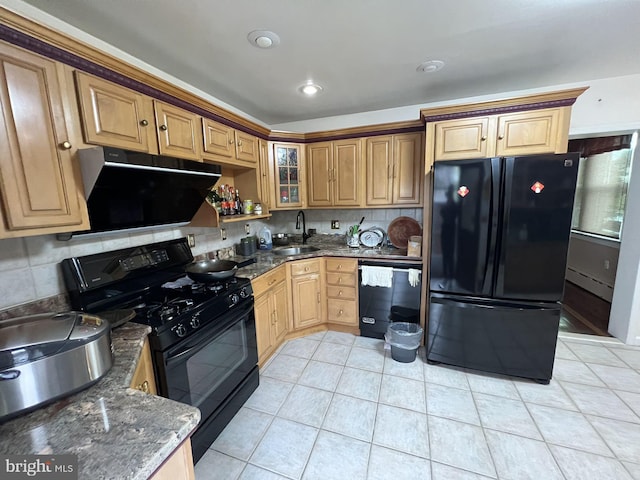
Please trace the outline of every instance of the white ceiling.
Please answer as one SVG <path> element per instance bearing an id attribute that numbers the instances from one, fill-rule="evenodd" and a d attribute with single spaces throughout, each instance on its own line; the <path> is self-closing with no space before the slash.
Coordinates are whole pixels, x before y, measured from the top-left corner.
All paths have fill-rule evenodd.
<path id="1" fill-rule="evenodd" d="M 640 73 L 640 0 L 225 0 L 25 0 L 32 5 L 156 67 L 271 125 L 280 123 L 489 94 L 586 81 L 594 79 Z M 261 50 L 249 45 L 246 34 L 259 28 L 277 32 L 282 42 L 277 48 Z M 324 86 L 322 94 L 312 99 L 304 98 L 296 89 L 310 79 Z M 443 60 L 446 64 L 443 70 L 430 74 L 416 73 L 416 66 L 429 59 Z"/>

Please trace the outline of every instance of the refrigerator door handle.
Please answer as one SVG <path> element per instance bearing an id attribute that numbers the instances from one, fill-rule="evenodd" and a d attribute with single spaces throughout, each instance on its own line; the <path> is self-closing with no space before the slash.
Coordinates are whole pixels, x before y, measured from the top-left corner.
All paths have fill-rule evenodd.
<path id="1" fill-rule="evenodd" d="M 483 295 L 492 295 L 494 286 L 493 281 L 495 266 L 495 259 L 497 243 L 497 236 L 499 220 L 500 204 L 501 170 L 501 158 L 491 158 L 491 187 L 489 228 L 486 254 L 485 259 L 484 277 L 482 291 Z"/>
<path id="2" fill-rule="evenodd" d="M 496 280 L 493 295 L 499 297 L 504 294 L 505 269 L 504 269 L 506 258 L 506 249 L 502 247 L 507 244 L 507 236 L 509 228 L 509 220 L 511 212 L 511 201 L 513 185 L 512 181 L 506 181 L 513 178 L 515 158 L 513 157 L 504 158 L 504 182 L 503 195 L 501 201 L 503 205 L 502 216 L 500 220 L 499 230 L 501 233 L 496 250 L 497 259 L 496 266 Z"/>
<path id="3" fill-rule="evenodd" d="M 502 301 L 472 297 L 457 297 L 457 298 L 432 294 L 430 298 L 431 303 L 446 305 L 454 305 L 459 308 L 476 308 L 499 309 L 515 309 L 526 310 L 549 311 L 554 311 L 559 308 L 559 304 L 555 303 L 518 302 Z"/>

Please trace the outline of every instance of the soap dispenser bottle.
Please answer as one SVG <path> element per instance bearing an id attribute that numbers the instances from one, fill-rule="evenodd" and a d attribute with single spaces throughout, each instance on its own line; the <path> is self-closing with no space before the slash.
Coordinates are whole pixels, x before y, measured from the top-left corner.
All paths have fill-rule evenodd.
<path id="1" fill-rule="evenodd" d="M 270 229 L 265 226 L 260 230 L 259 237 L 259 248 L 262 250 L 272 250 L 272 235 Z"/>

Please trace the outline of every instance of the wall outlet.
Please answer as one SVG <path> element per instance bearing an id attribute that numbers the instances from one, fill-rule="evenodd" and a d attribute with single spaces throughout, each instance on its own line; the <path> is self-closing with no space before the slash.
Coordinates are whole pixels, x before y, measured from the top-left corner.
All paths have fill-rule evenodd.
<path id="1" fill-rule="evenodd" d="M 189 247 L 193 248 L 196 245 L 195 236 L 194 234 L 187 234 L 188 243 Z"/>
<path id="2" fill-rule="evenodd" d="M 331 229 L 340 229 L 340 224 L 339 220 L 331 220 Z"/>
<path id="3" fill-rule="evenodd" d="M 226 235 L 226 230 L 223 228 L 220 229 L 221 235 L 221 240 L 226 240 L 227 236 Z"/>
<path id="4" fill-rule="evenodd" d="M 249 235 L 251 231 L 250 228 L 250 224 L 246 223 L 248 224 L 245 224 L 245 232 L 248 236 Z"/>

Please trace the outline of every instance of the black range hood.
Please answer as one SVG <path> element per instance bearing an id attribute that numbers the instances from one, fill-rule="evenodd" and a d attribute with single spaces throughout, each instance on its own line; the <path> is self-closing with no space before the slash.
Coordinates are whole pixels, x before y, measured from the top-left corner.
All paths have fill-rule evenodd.
<path id="1" fill-rule="evenodd" d="M 208 192 L 221 176 L 221 166 L 169 157 L 129 151 L 108 147 L 94 147 L 79 150 L 78 154 L 83 180 L 91 230 L 78 232 L 73 235 L 82 235 L 171 225 L 178 226 L 188 224 L 202 204 Z"/>

